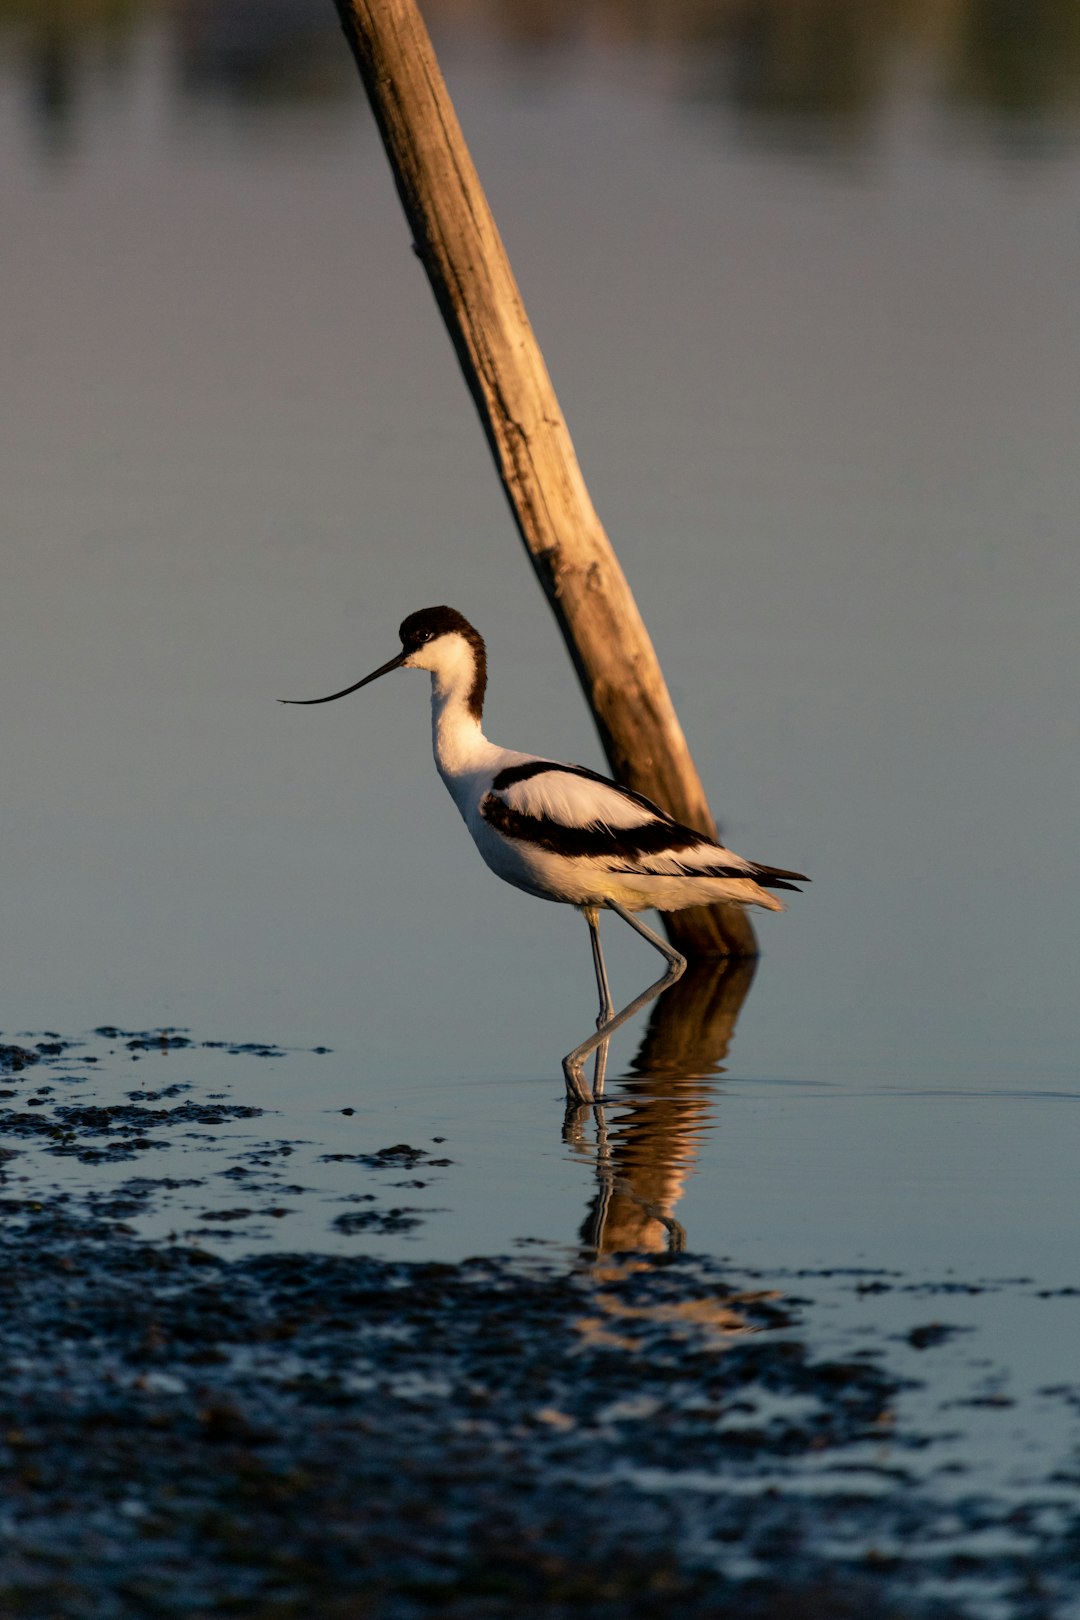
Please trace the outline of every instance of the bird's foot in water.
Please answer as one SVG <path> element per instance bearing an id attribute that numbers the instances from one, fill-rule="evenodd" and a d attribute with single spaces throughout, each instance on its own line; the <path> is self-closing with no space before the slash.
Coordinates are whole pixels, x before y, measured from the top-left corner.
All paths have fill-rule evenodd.
<path id="1" fill-rule="evenodd" d="M 577 1105 L 590 1105 L 594 1100 L 594 1095 L 585 1078 L 583 1065 L 580 1060 L 574 1062 L 572 1053 L 562 1061 L 568 1104 Z"/>

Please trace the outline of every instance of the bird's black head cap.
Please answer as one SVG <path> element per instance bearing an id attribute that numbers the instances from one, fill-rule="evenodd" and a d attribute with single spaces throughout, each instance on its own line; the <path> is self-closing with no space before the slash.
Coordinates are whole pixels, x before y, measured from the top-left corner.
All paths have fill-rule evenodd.
<path id="1" fill-rule="evenodd" d="M 439 605 L 414 612 L 404 619 L 399 628 L 399 636 L 405 653 L 417 651 L 425 644 L 449 634 L 458 634 L 468 643 L 474 654 L 476 674 L 467 699 L 469 711 L 479 720 L 481 716 L 487 681 L 487 668 L 485 643 L 477 630 L 459 612 L 445 605 Z"/>

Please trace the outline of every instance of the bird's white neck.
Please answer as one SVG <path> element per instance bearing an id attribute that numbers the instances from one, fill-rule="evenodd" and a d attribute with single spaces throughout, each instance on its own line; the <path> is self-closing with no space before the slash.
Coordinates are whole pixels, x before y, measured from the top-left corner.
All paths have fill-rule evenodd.
<path id="1" fill-rule="evenodd" d="M 462 648 L 463 656 L 443 663 L 431 671 L 432 733 L 434 755 L 439 772 L 448 783 L 483 768 L 498 750 L 484 736 L 475 693 L 476 667 L 468 649 Z"/>
<path id="2" fill-rule="evenodd" d="M 477 767 L 484 752 L 490 746 L 483 734 L 480 721 L 469 711 L 464 694 L 458 691 L 440 691 L 437 674 L 432 674 L 432 728 L 433 750 L 438 769 L 444 777 L 458 776 Z"/>

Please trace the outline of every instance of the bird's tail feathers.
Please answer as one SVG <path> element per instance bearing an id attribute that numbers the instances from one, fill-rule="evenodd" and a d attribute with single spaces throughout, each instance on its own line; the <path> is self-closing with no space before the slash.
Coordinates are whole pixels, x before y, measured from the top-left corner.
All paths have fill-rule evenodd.
<path id="1" fill-rule="evenodd" d="M 796 872 L 764 865 L 753 863 L 748 874 L 759 887 L 766 889 L 781 889 L 796 892 L 802 892 L 797 885 L 811 881 L 806 875 Z"/>

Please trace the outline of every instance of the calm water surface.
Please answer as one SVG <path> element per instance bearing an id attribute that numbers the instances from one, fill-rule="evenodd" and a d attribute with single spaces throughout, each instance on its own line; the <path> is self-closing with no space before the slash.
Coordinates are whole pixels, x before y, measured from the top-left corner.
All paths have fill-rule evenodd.
<path id="1" fill-rule="evenodd" d="M 200 1036 L 281 1043 L 277 1060 L 170 1054 L 171 1074 L 278 1110 L 270 1134 L 297 1144 L 288 1174 L 317 1195 L 234 1240 L 449 1258 L 542 1245 L 705 1250 L 780 1278 L 815 1268 L 889 1271 L 919 1285 L 957 1279 L 1031 1279 L 948 1308 L 978 1327 L 983 1362 L 1029 1393 L 1076 1371 L 1080 1325 L 1075 1303 L 1029 1327 L 1035 1291 L 1078 1283 L 1077 866 L 1080 336 L 1076 37 L 1051 5 L 1023 45 L 983 29 L 988 8 L 956 6 L 894 38 L 853 22 L 820 75 L 822 41 L 735 30 L 724 8 L 671 8 L 665 28 L 631 27 L 617 5 L 546 11 L 546 29 L 516 36 L 505 13 L 432 10 L 446 70 L 602 513 L 637 593 L 724 831 L 739 852 L 813 874 L 788 916 L 763 919 L 757 975 L 698 975 L 614 1046 L 610 1109 L 563 1126 L 559 1056 L 591 1027 L 594 994 L 585 925 L 496 883 L 474 853 L 430 763 L 426 682 L 404 674 L 327 711 L 281 710 L 274 698 L 333 690 L 391 656 L 405 612 L 449 600 L 489 638 L 489 734 L 514 747 L 602 763 L 556 632 L 526 564 L 402 221 L 385 162 L 331 23 L 294 8 L 132 6 L 100 27 L 41 29 L 26 10 L 0 10 L 0 183 L 3 187 L 3 714 L 3 1032 L 187 1025 Z M 397 1197 L 421 1217 L 408 1231 L 344 1236 L 330 1224 L 356 1170 L 322 1157 L 407 1141 L 453 1161 Z M 882 1294 L 873 1309 L 847 1285 L 833 1299 L 838 1333 L 942 1311 Z M 654 973 L 653 956 L 616 924 L 606 927 L 617 999 Z M 131 1077 L 108 1060 L 72 1085 L 83 1100 L 119 1096 Z M 231 1139 L 175 1148 L 172 1170 L 224 1163 Z M 202 1191 L 146 1229 L 195 1231 Z"/>

